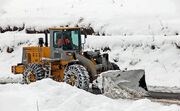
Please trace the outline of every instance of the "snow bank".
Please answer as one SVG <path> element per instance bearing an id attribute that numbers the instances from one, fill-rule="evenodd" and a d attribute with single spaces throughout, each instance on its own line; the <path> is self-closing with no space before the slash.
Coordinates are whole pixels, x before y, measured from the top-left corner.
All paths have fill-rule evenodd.
<path id="1" fill-rule="evenodd" d="M 29 85 L 12 84 L 0 85 L 0 110 L 3 111 L 10 111 L 14 110 L 21 111 L 27 110 L 25 111 L 60 111 L 58 110 L 65 111 L 98 111 L 135 111 L 133 110 L 140 111 L 154 111 L 152 110 L 161 111 L 179 111 L 180 107 L 176 105 L 165 106 L 161 104 L 157 103 L 154 103 L 147 99 L 143 99 L 135 101 L 127 100 L 113 100 L 104 96 L 100 95 L 94 95 L 90 93 L 71 86 L 64 83 L 58 83 L 49 79 L 45 79 Z"/>
<path id="2" fill-rule="evenodd" d="M 144 34 L 175 34 L 176 32 L 180 33 L 180 26 L 179 4 L 178 0 L 118 0 L 63 0 L 59 1 L 55 0 L 11 0 L 5 1 L 7 0 L 1 0 L 0 9 L 0 26 L 4 28 L 8 26 L 8 25 L 22 27 L 23 24 L 25 24 L 26 28 L 30 28 L 43 29 L 54 26 L 71 25 L 73 26 L 77 24 L 81 26 L 90 26 L 101 33 L 112 34 Z"/>

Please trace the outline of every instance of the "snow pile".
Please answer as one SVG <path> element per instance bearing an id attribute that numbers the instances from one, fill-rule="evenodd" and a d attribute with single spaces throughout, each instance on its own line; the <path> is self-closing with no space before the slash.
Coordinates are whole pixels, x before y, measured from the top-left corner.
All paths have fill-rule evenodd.
<path id="1" fill-rule="evenodd" d="M 64 83 L 58 83 L 49 79 L 45 79 L 29 85 L 12 84 L 0 85 L 0 107 L 1 111 L 10 111 L 14 110 L 21 111 L 27 110 L 25 111 L 60 111 L 58 110 L 65 111 L 86 111 L 84 110 L 91 111 L 135 111 L 133 110 L 140 111 L 145 111 L 143 110 L 150 111 L 154 110 L 159 111 L 176 111 L 180 110 L 180 107 L 176 105 L 165 106 L 161 104 L 157 103 L 154 103 L 147 99 L 143 99 L 135 101 L 127 100 L 113 100 L 104 96 L 100 95 L 94 95 L 90 93 L 71 86 Z"/>
<path id="2" fill-rule="evenodd" d="M 156 34 L 174 34 L 180 32 L 180 28 L 179 1 L 177 0 L 116 0 L 63 0 L 59 1 L 55 0 L 11 0 L 5 1 L 7 0 L 1 0 L 0 9 L 0 27 L 4 28 L 16 26 L 21 28 L 25 23 L 25 28 L 30 28 L 43 29 L 54 26 L 60 26 L 69 25 L 73 26 L 77 24 L 81 26 L 90 26 L 101 33 L 112 34 Z"/>
<path id="3" fill-rule="evenodd" d="M 142 78 L 144 74 L 144 70 L 134 70 L 123 72 L 124 71 L 114 70 L 110 70 L 112 71 L 107 71 L 100 74 L 98 78 L 94 81 L 93 82 L 94 85 L 98 87 L 105 96 L 115 99 L 122 98 L 130 98 L 128 99 L 136 98 L 140 98 L 144 97 L 148 95 L 146 90 L 141 87 L 138 86 L 140 86 L 139 82 L 141 78 Z"/>

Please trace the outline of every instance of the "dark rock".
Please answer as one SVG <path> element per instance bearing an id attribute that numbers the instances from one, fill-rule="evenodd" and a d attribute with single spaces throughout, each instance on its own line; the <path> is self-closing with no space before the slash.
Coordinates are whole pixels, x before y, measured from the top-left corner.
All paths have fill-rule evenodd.
<path id="1" fill-rule="evenodd" d="M 153 50 L 156 48 L 155 45 L 152 45 L 151 48 Z"/>
<path id="2" fill-rule="evenodd" d="M 110 51 L 112 50 L 108 47 L 104 47 L 103 49 L 102 47 L 103 52 Z"/>
<path id="3" fill-rule="evenodd" d="M 13 48 L 9 47 L 7 47 L 7 53 L 11 53 L 15 50 Z"/>

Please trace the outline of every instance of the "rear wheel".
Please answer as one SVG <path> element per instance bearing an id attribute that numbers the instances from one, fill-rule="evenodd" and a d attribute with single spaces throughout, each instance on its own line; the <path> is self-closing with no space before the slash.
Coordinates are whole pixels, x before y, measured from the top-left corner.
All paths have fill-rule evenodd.
<path id="1" fill-rule="evenodd" d="M 75 86 L 81 89 L 88 90 L 89 88 L 89 76 L 87 71 L 86 68 L 81 65 L 77 65 L 78 64 L 74 65 L 71 65 L 66 67 L 64 73 L 64 82 L 65 82 L 73 86 Z"/>
<path id="2" fill-rule="evenodd" d="M 36 64 L 32 63 L 34 64 L 29 64 L 26 68 L 23 74 L 23 82 L 27 84 L 32 83 L 30 82 L 35 82 L 35 81 L 43 79 L 45 76 L 45 75 L 42 65 L 38 64 Z"/>

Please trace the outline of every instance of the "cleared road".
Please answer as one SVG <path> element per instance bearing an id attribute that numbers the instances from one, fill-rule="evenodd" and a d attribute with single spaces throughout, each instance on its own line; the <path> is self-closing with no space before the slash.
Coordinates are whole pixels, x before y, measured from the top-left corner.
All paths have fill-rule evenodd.
<path id="1" fill-rule="evenodd" d="M 171 99 L 180 100 L 180 93 L 171 93 L 161 92 L 157 92 L 149 91 L 148 94 L 149 92 L 149 96 L 150 98 L 161 99 Z"/>

